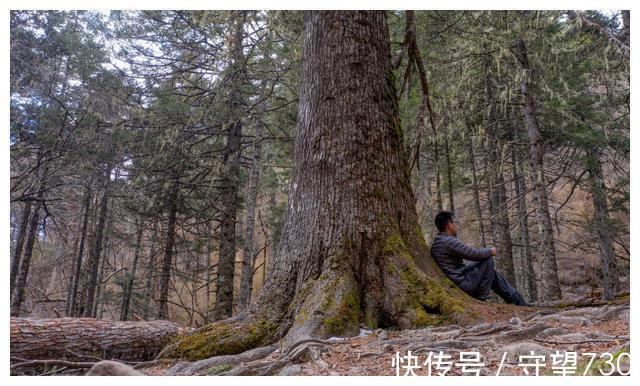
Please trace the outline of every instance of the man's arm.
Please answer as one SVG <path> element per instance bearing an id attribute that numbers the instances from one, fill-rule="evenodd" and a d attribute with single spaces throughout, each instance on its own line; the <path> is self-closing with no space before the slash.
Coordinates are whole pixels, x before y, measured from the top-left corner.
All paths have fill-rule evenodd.
<path id="1" fill-rule="evenodd" d="M 463 243 L 457 239 L 454 239 L 448 246 L 449 251 L 454 255 L 467 260 L 474 261 L 479 261 L 484 260 L 494 255 L 492 248 L 475 248 L 470 246 Z"/>

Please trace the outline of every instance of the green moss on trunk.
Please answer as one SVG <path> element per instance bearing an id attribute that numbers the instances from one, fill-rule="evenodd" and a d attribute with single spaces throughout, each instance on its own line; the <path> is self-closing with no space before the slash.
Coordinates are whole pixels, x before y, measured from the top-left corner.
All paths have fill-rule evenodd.
<path id="1" fill-rule="evenodd" d="M 248 319 L 231 320 L 225 320 L 210 324 L 186 336 L 179 338 L 163 356 L 193 361 L 220 355 L 229 355 L 238 354 L 253 348 L 273 343 L 276 339 L 277 324 L 271 323 L 264 319 L 256 320 Z"/>
<path id="2" fill-rule="evenodd" d="M 323 323 L 323 337 L 352 335 L 359 332 L 360 305 L 358 293 L 355 288 L 349 288 L 336 299 L 332 294 L 328 294 L 322 306 L 325 316 Z M 345 283 L 341 285 L 349 285 Z"/>
<path id="3" fill-rule="evenodd" d="M 351 274 L 330 270 L 322 274 L 318 279 L 305 284 L 305 294 L 303 302 L 299 308 L 293 323 L 293 329 L 307 329 L 309 333 L 318 335 L 322 338 L 327 338 L 333 336 L 350 336 L 355 335 L 359 332 L 360 310 L 360 301 L 355 282 Z"/>
<path id="4" fill-rule="evenodd" d="M 393 300 L 395 318 L 401 328 L 412 328 L 449 323 L 457 323 L 478 318 L 467 306 L 468 302 L 467 296 L 450 281 L 439 272 L 433 262 L 429 261 L 427 267 L 434 270 L 433 275 L 429 275 L 419 268 L 416 257 L 411 254 L 402 236 L 398 233 L 391 232 L 384 245 L 385 263 L 384 271 L 387 273 L 386 284 L 396 296 Z"/>

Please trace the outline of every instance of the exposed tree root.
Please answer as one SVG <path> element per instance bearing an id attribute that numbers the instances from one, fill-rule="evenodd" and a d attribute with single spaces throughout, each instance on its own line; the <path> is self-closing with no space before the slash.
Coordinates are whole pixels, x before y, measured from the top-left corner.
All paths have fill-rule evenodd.
<path id="1" fill-rule="evenodd" d="M 298 342 L 314 339 L 325 339 L 332 336 L 350 337 L 358 334 L 362 325 L 371 328 L 396 326 L 405 329 L 447 324 L 468 325 L 482 321 L 508 318 L 524 312 L 526 308 L 507 305 L 481 303 L 467 296 L 440 273 L 429 276 L 419 267 L 417 261 L 400 237 L 390 237 L 380 250 L 378 271 L 382 278 L 369 283 L 381 283 L 380 288 L 367 286 L 363 289 L 358 288 L 356 274 L 337 259 L 328 259 L 321 275 L 304 283 L 283 312 L 275 314 L 271 308 L 267 313 L 264 298 L 249 312 L 234 318 L 218 321 L 177 339 L 160 354 L 160 358 L 177 358 L 194 361 L 221 355 L 235 355 L 256 347 L 269 345 L 279 341 L 283 349 L 290 348 Z M 435 265 L 428 269 L 438 269 L 430 258 L 422 264 Z"/>
<path id="2" fill-rule="evenodd" d="M 277 346 L 266 346 L 246 351 L 243 353 L 235 355 L 226 355 L 218 356 L 194 362 L 181 362 L 175 365 L 168 370 L 167 375 L 178 375 L 182 376 L 191 375 L 217 375 L 225 372 L 244 363 L 263 359 L 276 350 Z"/>

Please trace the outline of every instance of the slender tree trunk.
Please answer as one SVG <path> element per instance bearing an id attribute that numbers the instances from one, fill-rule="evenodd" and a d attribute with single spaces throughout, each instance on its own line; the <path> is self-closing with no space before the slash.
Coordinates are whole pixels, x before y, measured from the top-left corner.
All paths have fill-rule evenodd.
<path id="1" fill-rule="evenodd" d="M 172 265 L 175 240 L 175 231 L 177 218 L 178 198 L 178 184 L 177 179 L 175 180 L 171 195 L 169 199 L 169 207 L 166 238 L 159 283 L 158 310 L 158 319 L 168 319 L 168 297 Z"/>
<path id="2" fill-rule="evenodd" d="M 510 224 L 508 216 L 506 191 L 504 178 L 502 172 L 502 164 L 494 164 L 497 170 L 490 171 L 489 192 L 489 208 L 491 215 L 491 229 L 492 239 L 498 251 L 495 261 L 497 270 L 511 283 L 515 283 L 515 277 L 513 261 L 513 247 L 510 232 Z"/>
<path id="3" fill-rule="evenodd" d="M 151 301 L 154 293 L 155 283 L 154 281 L 155 273 L 156 244 L 158 239 L 157 226 L 154 222 L 152 233 L 152 238 L 150 244 L 149 258 L 147 263 L 146 278 L 146 283 L 144 308 L 143 319 L 148 320 L 150 315 Z"/>
<path id="4" fill-rule="evenodd" d="M 87 283 L 86 293 L 83 312 L 83 316 L 88 317 L 94 316 L 94 306 L 96 298 L 95 293 L 99 284 L 98 280 L 100 265 L 100 259 L 103 248 L 103 242 L 106 220 L 107 220 L 109 192 L 108 187 L 110 180 L 110 169 L 108 168 L 105 179 L 105 189 L 101 200 L 99 213 L 94 236 L 94 244 L 91 250 L 88 263 L 89 267 L 89 277 Z"/>
<path id="5" fill-rule="evenodd" d="M 257 251 L 254 239 L 255 214 L 258 189 L 261 167 L 263 122 L 259 121 L 256 128 L 254 150 L 254 158 L 250 176 L 247 197 L 247 217 L 246 224 L 245 243 L 243 253 L 243 262 L 240 286 L 240 292 L 238 300 L 238 306 L 240 311 L 244 309 L 250 301 L 253 284 L 253 276 Z"/>
<path id="6" fill-rule="evenodd" d="M 14 255 L 11 263 L 10 276 L 10 286 L 11 296 L 13 296 L 13 292 L 15 288 L 16 277 L 17 277 L 21 261 L 22 253 L 25 241 L 27 237 L 28 228 L 31 217 L 31 211 L 32 203 L 28 200 L 24 205 L 23 211 L 15 247 Z"/>
<path id="7" fill-rule="evenodd" d="M 445 154 L 445 158 L 447 170 L 448 197 L 449 201 L 449 206 L 448 210 L 454 212 L 455 212 L 454 199 L 453 183 L 452 174 L 452 169 L 450 155 L 450 149 L 449 144 L 448 133 L 445 133 L 444 138 Z"/>
<path id="8" fill-rule="evenodd" d="M 103 249 L 103 253 L 100 262 L 96 290 L 91 312 L 91 317 L 99 319 L 102 319 L 102 309 L 101 307 L 104 303 L 102 297 L 102 293 L 104 282 L 105 272 L 107 268 L 108 250 L 105 246 Z"/>
<path id="9" fill-rule="evenodd" d="M 517 212 L 520 252 L 517 260 L 514 255 L 514 264 L 516 271 L 516 277 L 517 287 L 528 302 L 533 302 L 537 300 L 537 289 L 533 259 L 531 251 L 528 224 L 528 216 L 526 198 L 527 189 L 526 184 L 522 170 L 522 160 L 514 145 L 511 149 L 512 164 L 512 168 L 517 206 Z"/>
<path id="10" fill-rule="evenodd" d="M 590 178 L 591 192 L 594 208 L 594 223 L 598 237 L 598 243 L 600 251 L 602 276 L 603 300 L 611 300 L 616 296 L 620 288 L 617 267 L 611 232 L 614 223 L 609 219 L 606 191 L 599 151 L 597 146 L 591 146 L 588 150 L 588 167 Z"/>
<path id="11" fill-rule="evenodd" d="M 89 246 L 88 253 L 88 259 L 81 268 L 81 273 L 78 279 L 78 296 L 76 308 L 74 316 L 80 317 L 84 315 L 89 282 L 91 275 L 91 271 L 90 262 L 92 250 L 95 243 L 97 220 L 100 207 L 101 197 L 96 194 L 92 194 L 91 199 L 86 240 L 85 244 Z"/>
<path id="12" fill-rule="evenodd" d="M 433 146 L 434 162 L 435 170 L 436 192 L 436 201 L 439 212 L 444 210 L 442 194 L 441 179 L 441 173 L 440 162 L 439 149 L 438 138 L 437 133 L 433 138 Z"/>
<path id="13" fill-rule="evenodd" d="M 108 265 L 108 258 L 110 249 L 110 237 L 111 233 L 110 230 L 113 223 L 113 213 L 109 217 L 104 227 L 105 231 L 103 243 L 102 254 L 97 281 L 96 291 L 92 308 L 92 317 L 102 319 L 105 303 L 103 297 L 103 290 L 106 285 L 106 280 L 105 278 Z M 115 262 L 116 256 L 114 256 L 114 262 L 113 267 L 117 267 L 116 260 Z"/>
<path id="14" fill-rule="evenodd" d="M 270 264 L 273 259 L 273 257 L 276 253 L 276 249 L 279 244 L 279 238 L 276 240 L 274 227 L 269 227 L 269 233 L 268 237 L 270 246 L 267 249 L 266 247 L 264 253 L 263 286 L 266 282 L 266 277 L 269 273 L 271 266 Z M 275 189 L 272 189 L 269 199 L 269 208 L 275 208 L 277 204 L 276 195 L 277 193 Z M 271 258 L 267 262 L 267 256 Z M 265 240 L 267 239 L 267 235 L 265 233 Z"/>
<path id="15" fill-rule="evenodd" d="M 421 169 L 423 185 L 423 204 L 425 208 L 426 216 L 423 221 L 424 226 L 423 231 L 424 229 L 428 230 L 429 240 L 432 240 L 435 236 L 434 216 L 432 198 L 433 200 L 432 186 L 431 188 L 432 179 L 431 181 L 432 176 L 429 172 L 428 166 L 425 162 Z"/>
<path id="16" fill-rule="evenodd" d="M 211 298 L 212 268 L 212 259 L 211 259 L 213 251 L 213 239 L 211 221 L 207 221 L 207 235 L 209 235 L 209 239 L 207 241 L 207 247 L 206 251 L 207 255 L 207 267 L 205 271 L 205 308 L 204 312 L 205 320 L 205 324 L 211 322 L 210 317 L 212 314 L 211 302 Z"/>
<path id="17" fill-rule="evenodd" d="M 476 222 L 478 225 L 479 241 L 482 246 L 486 246 L 485 230 L 484 227 L 481 203 L 480 202 L 480 195 L 478 183 L 477 178 L 477 169 L 475 155 L 474 153 L 473 136 L 469 134 L 467 143 L 469 155 L 469 160 L 471 165 L 472 177 L 472 181 L 473 199 L 475 212 Z"/>
<path id="18" fill-rule="evenodd" d="M 245 80 L 245 60 L 243 50 L 244 25 L 246 17 L 245 11 L 238 11 L 233 18 L 234 28 L 231 51 L 232 59 L 232 72 L 228 106 L 230 111 L 227 126 L 227 144 L 224 159 L 227 169 L 223 178 L 222 211 L 216 297 L 216 304 L 213 313 L 214 320 L 220 320 L 231 316 L 233 309 L 233 301 L 234 279 L 236 247 L 236 236 L 237 196 L 239 181 L 242 129 L 242 118 L 243 112 L 242 99 L 242 85 Z"/>
<path id="19" fill-rule="evenodd" d="M 418 71 L 422 93 L 422 103 L 429 114 L 429 120 L 433 136 L 433 141 L 432 148 L 434 156 L 436 191 L 436 200 L 439 212 L 444 209 L 443 204 L 441 185 L 441 177 L 438 132 L 435 123 L 435 116 L 430 102 L 429 91 L 429 86 L 427 78 L 427 74 L 421 54 L 416 40 L 415 31 L 415 27 L 414 12 L 409 9 L 406 13 L 406 31 L 409 55 L 415 64 Z"/>
<path id="20" fill-rule="evenodd" d="M 463 324 L 480 319 L 476 312 L 484 306 L 468 297 L 447 279 L 431 258 L 418 223 L 410 182 L 409 167 L 403 151 L 403 135 L 399 120 L 395 85 L 390 59 L 389 38 L 385 11 L 307 11 L 304 17 L 305 25 L 298 124 L 294 156 L 295 161 L 282 237 L 266 283 L 256 301 L 236 317 L 210 324 L 180 340 L 165 350 L 162 357 L 180 357 L 192 360 L 218 355 L 242 352 L 250 348 L 271 343 L 283 336 L 284 353 L 301 340 L 334 336 L 353 336 L 359 333 L 361 323 L 370 328 L 393 326 L 411 328 L 449 321 Z"/>
<path id="21" fill-rule="evenodd" d="M 83 202 L 84 212 L 79 245 L 73 267 L 69 297 L 67 301 L 67 305 L 66 316 L 77 316 L 78 314 L 77 306 L 79 282 L 82 269 L 82 263 L 89 219 L 90 208 L 92 192 L 90 182 L 86 187 Z"/>
<path id="22" fill-rule="evenodd" d="M 624 43 L 628 46 L 630 46 L 630 11 L 628 10 L 622 10 L 622 19 L 623 23 L 622 34 L 622 39 Z"/>
<path id="23" fill-rule="evenodd" d="M 28 233 L 25 243 L 24 250 L 16 277 L 14 287 L 13 294 L 10 305 L 10 312 L 11 316 L 19 316 L 20 314 L 22 303 L 24 300 L 26 289 L 27 280 L 30 268 L 34 247 L 38 233 L 40 220 L 39 213 L 43 200 L 45 187 L 48 174 L 48 167 L 45 166 L 40 177 L 40 181 L 38 185 L 39 192 L 37 195 L 37 201 L 33 208 L 29 224 Z"/>
<path id="24" fill-rule="evenodd" d="M 136 240 L 135 248 L 134 257 L 132 264 L 131 272 L 128 274 L 128 278 L 123 296 L 123 302 L 120 319 L 125 322 L 128 318 L 129 310 L 133 289 L 138 262 L 141 253 L 142 247 L 142 239 L 144 230 L 144 226 L 140 220 L 137 225 Z"/>
<path id="25" fill-rule="evenodd" d="M 71 305 L 72 289 L 74 277 L 75 269 L 76 258 L 81 236 L 78 234 L 74 236 L 74 242 L 72 250 L 73 251 L 70 257 L 71 259 L 70 265 L 68 269 L 70 271 L 70 275 L 66 283 L 66 293 L 65 316 L 70 318 L 71 310 Z M 81 220 L 82 219 L 78 218 L 78 224 L 81 228 Z M 81 212 L 78 216 L 83 216 L 82 210 Z"/>
<path id="26" fill-rule="evenodd" d="M 487 140 L 487 154 L 489 169 L 489 181 L 488 185 L 489 195 L 489 205 L 492 239 L 498 252 L 495 261 L 497 270 L 503 275 L 508 282 L 515 283 L 512 249 L 512 243 L 508 213 L 505 183 L 503 173 L 503 160 L 501 154 L 501 146 L 499 141 L 500 131 L 496 108 L 494 81 L 492 76 L 493 70 L 490 56 L 486 54 L 483 60 L 484 76 L 485 98 L 489 111 L 486 124 Z"/>
<path id="27" fill-rule="evenodd" d="M 524 77 L 520 84 L 524 102 L 523 110 L 530 147 L 530 165 L 534 188 L 533 197 L 536 209 L 539 237 L 538 249 L 541 272 L 542 285 L 539 289 L 539 299 L 544 300 L 552 300 L 561 298 L 561 291 L 558 280 L 554 238 L 551 219 L 549 211 L 544 170 L 544 150 L 537 117 L 532 69 L 528 59 L 526 46 L 523 40 L 519 40 L 516 45 L 515 53 L 524 73 Z"/>
<path id="28" fill-rule="evenodd" d="M 29 227 L 29 231 L 26 242 L 24 253 L 16 279 L 13 296 L 11 303 L 11 316 L 19 316 L 20 314 L 21 306 L 25 296 L 27 279 L 31 262 L 35 240 L 36 240 L 39 226 L 39 204 L 36 204 L 33 209 L 30 220 Z"/>
<path id="29" fill-rule="evenodd" d="M 431 183 L 431 175 L 429 169 L 428 157 L 423 154 L 423 150 L 422 143 L 425 136 L 425 119 L 428 108 L 427 103 L 429 101 L 425 94 L 424 86 L 421 103 L 416 120 L 416 141 L 415 158 L 414 162 L 418 165 L 422 185 L 420 188 L 421 194 L 417 195 L 422 202 L 422 206 L 424 207 L 422 221 L 422 230 L 428 230 L 429 240 L 432 240 L 435 234 L 434 230 L 433 221 L 434 217 L 433 212 L 433 205 L 432 201 L 433 197 Z M 413 35 L 412 14 L 408 17 L 407 30 L 407 38 L 411 39 Z M 411 92 L 411 80 L 407 79 L 408 86 L 407 97 Z M 409 57 L 410 63 L 413 63 L 411 54 Z M 426 148 L 431 151 L 431 146 Z"/>

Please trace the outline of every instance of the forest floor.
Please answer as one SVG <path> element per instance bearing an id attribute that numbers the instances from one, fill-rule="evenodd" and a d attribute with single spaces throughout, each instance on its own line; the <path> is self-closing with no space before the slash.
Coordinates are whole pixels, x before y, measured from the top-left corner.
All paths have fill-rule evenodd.
<path id="1" fill-rule="evenodd" d="M 554 308 L 532 307 L 508 320 L 496 320 L 465 327 L 454 325 L 400 331 L 363 329 L 358 337 L 307 341 L 284 353 L 276 346 L 256 349 L 239 355 L 218 357 L 192 363 L 166 363 L 141 370 L 148 375 L 408 375 L 427 376 L 431 367 L 431 375 L 475 375 L 475 371 L 484 375 L 511 375 L 535 375 L 537 367 L 539 375 L 590 375 L 625 374 L 629 372 L 630 308 L 627 300 L 604 305 Z"/>

